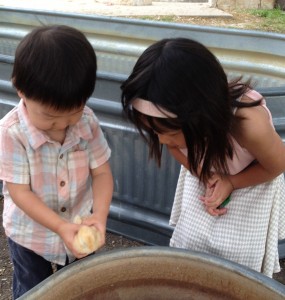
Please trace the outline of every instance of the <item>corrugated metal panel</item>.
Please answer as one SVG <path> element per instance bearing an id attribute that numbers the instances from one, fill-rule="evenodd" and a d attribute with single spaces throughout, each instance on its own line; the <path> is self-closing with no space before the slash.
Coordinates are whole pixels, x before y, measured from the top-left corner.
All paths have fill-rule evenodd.
<path id="1" fill-rule="evenodd" d="M 187 37 L 200 41 L 211 49 L 218 57 L 230 76 L 241 75 L 252 76 L 259 86 L 268 87 L 284 85 L 285 71 L 285 35 L 262 32 L 218 28 L 184 24 L 159 22 L 96 16 L 25 10 L 0 8 L 0 36 L 3 52 L 13 56 L 17 42 L 34 27 L 45 24 L 63 24 L 73 26 L 84 32 L 94 47 L 98 55 L 99 70 L 103 72 L 115 73 L 128 75 L 138 57 L 145 48 L 156 40 L 169 37 Z"/>

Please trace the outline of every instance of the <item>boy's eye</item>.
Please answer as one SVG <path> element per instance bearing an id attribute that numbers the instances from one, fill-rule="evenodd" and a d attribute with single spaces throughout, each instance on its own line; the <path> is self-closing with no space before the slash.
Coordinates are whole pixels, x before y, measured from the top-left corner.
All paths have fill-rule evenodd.
<path id="1" fill-rule="evenodd" d="M 44 118 L 48 120 L 54 119 L 56 117 L 52 116 L 45 115 Z"/>

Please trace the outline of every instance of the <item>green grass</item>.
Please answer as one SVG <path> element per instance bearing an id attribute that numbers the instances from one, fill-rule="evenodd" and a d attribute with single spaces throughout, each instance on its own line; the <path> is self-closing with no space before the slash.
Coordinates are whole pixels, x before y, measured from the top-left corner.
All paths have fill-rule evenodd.
<path id="1" fill-rule="evenodd" d="M 177 22 L 177 16 L 171 15 L 168 15 L 164 16 L 144 16 L 136 17 L 141 19 L 144 20 L 161 21 L 164 22 Z"/>
<path id="2" fill-rule="evenodd" d="M 136 16 L 132 17 L 146 20 L 180 23 L 199 24 L 209 26 L 219 26 L 229 28 L 234 28 L 254 30 L 264 31 L 269 32 L 273 32 L 285 34 L 285 12 L 279 8 L 273 9 L 239 9 L 230 11 L 228 12 L 233 13 L 233 18 L 225 18 L 197 17 L 177 16 L 173 15 L 163 16 L 158 15 L 156 16 Z M 205 21 L 201 22 L 202 18 Z M 195 21 L 197 18 L 197 23 Z"/>
<path id="3" fill-rule="evenodd" d="M 278 8 L 274 9 L 255 9 L 247 10 L 248 13 L 261 18 L 262 19 L 259 25 L 260 26 L 260 30 L 271 31 L 283 33 L 285 33 L 285 12 Z"/>

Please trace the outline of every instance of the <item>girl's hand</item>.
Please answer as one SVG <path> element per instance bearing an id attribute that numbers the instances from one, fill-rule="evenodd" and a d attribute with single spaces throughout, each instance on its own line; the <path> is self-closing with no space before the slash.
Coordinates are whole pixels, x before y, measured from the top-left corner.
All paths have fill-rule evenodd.
<path id="1" fill-rule="evenodd" d="M 225 208 L 218 208 L 225 200 L 231 193 L 233 191 L 233 187 L 231 183 L 231 182 L 227 176 L 222 176 L 218 174 L 213 174 L 213 175 L 208 182 L 206 186 L 206 191 L 205 195 L 200 197 L 200 200 L 202 200 L 206 208 L 206 209 L 211 215 L 216 216 L 225 214 L 228 210 Z"/>
<path id="2" fill-rule="evenodd" d="M 206 210 L 210 215 L 215 216 L 219 216 L 224 214 L 228 211 L 227 210 L 226 208 L 214 208 L 205 206 Z M 204 197 L 211 197 L 214 191 L 215 188 L 216 187 L 207 185 L 206 187 L 206 191 Z"/>
<path id="3" fill-rule="evenodd" d="M 215 216 L 219 216 L 223 215 L 227 213 L 227 208 L 212 208 L 206 207 L 206 210 L 210 215 Z"/>

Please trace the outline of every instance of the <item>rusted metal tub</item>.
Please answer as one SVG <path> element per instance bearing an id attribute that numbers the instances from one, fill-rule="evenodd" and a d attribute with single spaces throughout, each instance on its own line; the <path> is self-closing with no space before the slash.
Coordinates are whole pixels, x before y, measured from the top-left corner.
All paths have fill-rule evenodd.
<path id="1" fill-rule="evenodd" d="M 116 300 L 172 300 L 189 299 L 206 300 L 227 299 L 272 300 L 285 299 L 285 286 L 280 283 L 261 274 L 242 266 L 214 256 L 184 250 L 165 247 L 140 247 L 123 250 L 117 250 L 92 256 L 68 266 L 55 274 L 18 299 L 63 300 L 75 299 L 86 300 L 101 300 L 105 299 Z"/>

